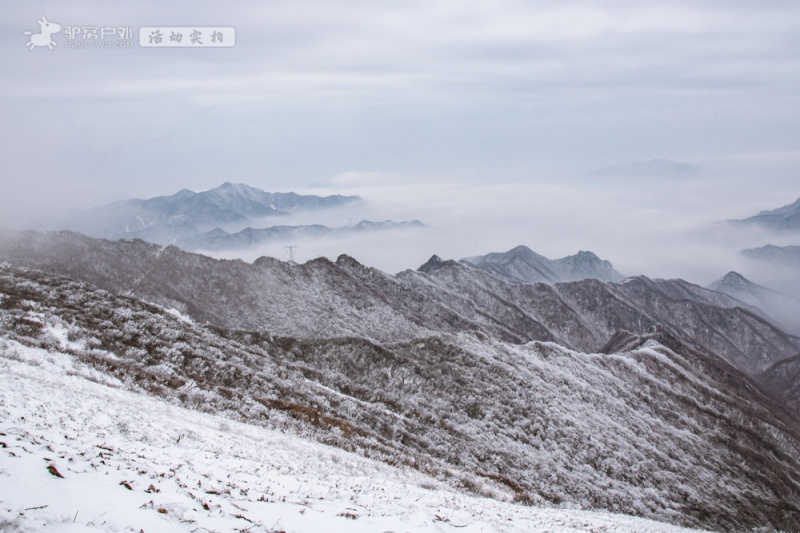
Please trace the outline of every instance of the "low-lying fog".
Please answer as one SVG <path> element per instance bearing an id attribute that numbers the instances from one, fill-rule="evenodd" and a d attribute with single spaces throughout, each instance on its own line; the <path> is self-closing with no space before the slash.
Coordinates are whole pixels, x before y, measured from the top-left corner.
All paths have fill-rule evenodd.
<path id="1" fill-rule="evenodd" d="M 643 274 L 653 277 L 679 277 L 705 285 L 733 269 L 758 282 L 768 284 L 772 276 L 763 265 L 744 258 L 737 252 L 750 246 L 800 244 L 799 236 L 773 235 L 761 230 L 731 226 L 723 221 L 749 216 L 793 202 L 798 194 L 791 186 L 790 177 L 777 173 L 761 180 L 753 180 L 744 162 L 729 162 L 728 167 L 667 176 L 599 176 L 591 174 L 558 180 L 532 176 L 527 180 L 503 182 L 501 178 L 485 175 L 451 178 L 349 173 L 334 177 L 327 185 L 296 191 L 313 194 L 359 194 L 366 201 L 344 209 L 297 214 L 287 218 L 269 219 L 254 227 L 277 225 L 314 224 L 342 227 L 364 220 L 422 220 L 427 228 L 374 232 L 357 232 L 343 237 L 275 243 L 241 252 L 209 253 L 218 257 L 239 257 L 251 261 L 264 254 L 288 260 L 288 245 L 296 246 L 293 257 L 300 263 L 322 255 L 334 259 L 343 252 L 370 266 L 392 273 L 421 265 L 433 254 L 455 259 L 509 249 L 522 244 L 549 258 L 558 258 L 587 249 L 612 262 L 617 270 L 627 275 Z"/>

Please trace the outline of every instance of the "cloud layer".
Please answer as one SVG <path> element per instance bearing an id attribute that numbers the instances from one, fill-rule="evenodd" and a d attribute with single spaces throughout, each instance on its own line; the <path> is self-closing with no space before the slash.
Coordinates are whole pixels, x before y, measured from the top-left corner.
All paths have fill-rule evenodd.
<path id="1" fill-rule="evenodd" d="M 423 260 L 430 251 L 459 257 L 524 244 L 550 255 L 565 255 L 586 247 L 609 256 L 623 249 L 626 258 L 615 260 L 622 271 L 640 270 L 648 260 L 666 274 L 679 271 L 663 265 L 702 258 L 710 247 L 689 244 L 682 254 L 655 249 L 648 243 L 683 239 L 688 228 L 788 203 L 800 195 L 793 184 L 800 166 L 800 6 L 795 2 L 660 1 L 634 4 L 628 2 L 410 1 L 401 3 L 305 0 L 288 4 L 247 1 L 230 6 L 208 1 L 159 3 L 148 0 L 133 6 L 53 1 L 7 5 L 0 35 L 0 55 L 6 68 L 0 95 L 0 224 L 19 224 L 48 210 L 87 206 L 114 199 L 168 194 L 185 187 L 200 190 L 231 180 L 270 190 L 297 190 L 316 182 L 341 192 L 359 189 L 386 213 L 397 207 L 397 219 L 420 218 L 432 225 L 430 244 L 418 236 L 410 246 Z M 231 49 L 68 49 L 62 32 L 55 50 L 28 50 L 24 43 L 41 15 L 66 26 L 235 26 L 238 44 Z M 672 176 L 656 175 L 645 183 L 632 176 L 589 176 L 591 170 L 662 158 L 703 168 L 676 183 Z"/>

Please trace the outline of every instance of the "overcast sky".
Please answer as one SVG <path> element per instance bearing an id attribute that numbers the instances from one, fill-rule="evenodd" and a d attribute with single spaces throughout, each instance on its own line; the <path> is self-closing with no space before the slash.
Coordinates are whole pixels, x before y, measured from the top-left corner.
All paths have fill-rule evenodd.
<path id="1" fill-rule="evenodd" d="M 666 236 L 677 239 L 693 228 L 789 203 L 798 197 L 800 158 L 800 3 L 793 1 L 739 1 L 563 2 L 443 0 L 432 1 L 158 2 L 147 0 L 137 3 L 37 1 L 6 3 L 1 23 L 0 58 L 4 76 L 0 92 L 0 224 L 18 225 L 47 211 L 94 205 L 116 199 L 170 194 L 182 188 L 202 190 L 233 180 L 264 189 L 358 193 L 395 218 L 419 218 L 441 230 L 419 254 L 445 246 L 469 256 L 523 243 L 551 257 L 590 248 L 638 270 L 634 253 L 623 257 L 622 251 Z M 42 16 L 65 27 L 132 27 L 136 42 L 140 26 L 232 26 L 237 31 L 235 48 L 188 48 L 70 49 L 65 31 L 54 35 L 55 49 L 24 46 Z M 462 218 L 471 235 L 454 240 Z M 669 275 L 682 271 L 652 268 L 653 273 Z M 655 159 L 671 162 L 650 167 L 641 164 Z"/>

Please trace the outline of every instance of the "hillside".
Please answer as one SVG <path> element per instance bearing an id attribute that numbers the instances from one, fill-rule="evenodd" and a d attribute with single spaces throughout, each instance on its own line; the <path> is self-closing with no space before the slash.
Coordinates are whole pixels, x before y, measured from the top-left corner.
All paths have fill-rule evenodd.
<path id="1" fill-rule="evenodd" d="M 604 353 L 584 354 L 550 343 L 509 344 L 473 332 L 422 337 L 401 342 L 376 344 L 359 338 L 306 339 L 201 326 L 175 312 L 126 296 L 116 296 L 81 282 L 4 265 L 0 279 L 4 358 L 25 359 L 27 349 L 58 351 L 95 370 L 93 381 L 114 383 L 204 411 L 225 414 L 241 421 L 296 432 L 393 464 L 406 465 L 435 476 L 460 490 L 540 505 L 558 504 L 628 513 L 687 526 L 726 530 L 765 526 L 790 530 L 800 526 L 800 441 L 796 422 L 742 374 L 720 359 L 697 352 L 663 330 L 644 337 L 630 334 Z"/>
<path id="2" fill-rule="evenodd" d="M 100 374 L 61 351 L 25 347 L 11 341 L 1 341 L 0 364 L 4 376 L 0 394 L 0 440 L 2 444 L 0 486 L 0 530 L 25 532 L 46 530 L 191 532 L 199 530 L 264 532 L 277 531 L 350 533 L 384 531 L 434 532 L 452 529 L 469 532 L 494 531 L 499 533 L 523 531 L 575 532 L 589 527 L 608 531 L 647 533 L 679 533 L 690 530 L 619 514 L 523 506 L 469 495 L 414 470 L 396 468 L 289 434 L 179 407 L 119 388 L 123 384 Z M 51 466 L 61 477 L 50 474 Z"/>

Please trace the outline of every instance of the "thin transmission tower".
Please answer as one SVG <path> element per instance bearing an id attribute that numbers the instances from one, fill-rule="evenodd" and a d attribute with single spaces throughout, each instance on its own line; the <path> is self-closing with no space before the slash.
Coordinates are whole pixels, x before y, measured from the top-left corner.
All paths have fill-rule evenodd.
<path id="1" fill-rule="evenodd" d="M 289 262 L 294 262 L 293 250 L 297 248 L 297 246 L 292 246 L 286 246 L 285 247 L 289 252 Z"/>

